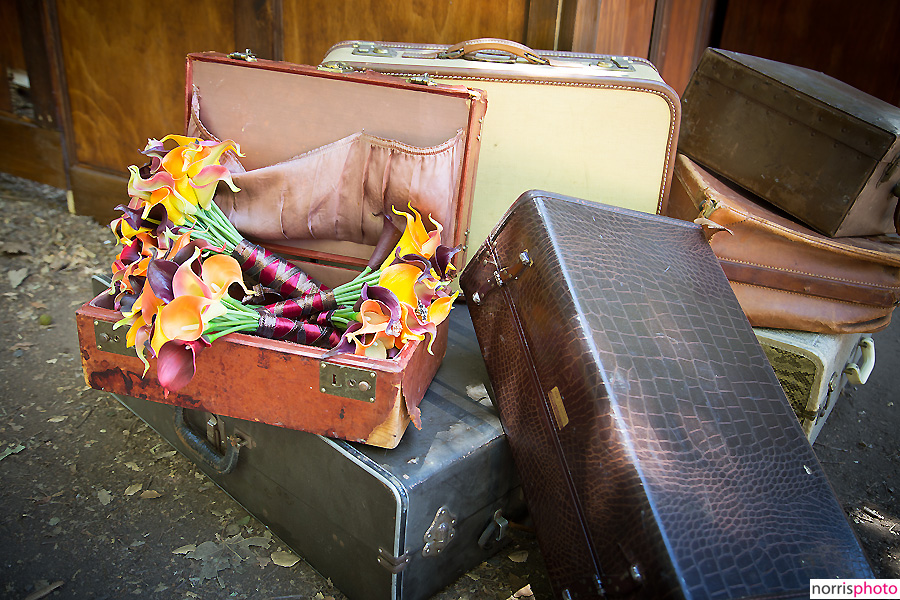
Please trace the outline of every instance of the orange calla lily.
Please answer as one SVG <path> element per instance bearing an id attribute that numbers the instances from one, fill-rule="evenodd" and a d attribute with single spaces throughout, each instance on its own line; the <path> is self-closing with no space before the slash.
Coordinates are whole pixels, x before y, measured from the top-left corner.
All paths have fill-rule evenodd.
<path id="1" fill-rule="evenodd" d="M 451 296 L 441 297 L 433 300 L 428 309 L 428 321 L 436 325 L 438 325 L 444 321 L 452 308 L 453 303 L 459 294 L 459 290 Z"/>
<path id="2" fill-rule="evenodd" d="M 161 308 L 157 318 L 157 329 L 161 330 L 163 336 L 168 340 L 176 340 L 189 341 L 198 339 L 203 334 L 205 325 L 212 319 L 225 313 L 226 309 L 218 302 L 202 296 L 179 296 Z"/>
<path id="3" fill-rule="evenodd" d="M 239 264 L 232 256 L 216 254 L 207 257 L 201 264 L 201 276 L 199 277 L 193 272 L 192 264 L 200 257 L 200 251 L 198 247 L 190 259 L 178 267 L 172 280 L 172 289 L 176 298 L 185 295 L 194 295 L 216 300 L 221 299 L 227 292 L 228 287 L 233 283 L 239 283 L 243 286 L 242 272 Z"/>
<path id="4" fill-rule="evenodd" d="M 383 305 L 379 302 L 374 300 L 364 300 L 360 307 L 359 316 L 362 326 L 346 336 L 356 344 L 356 354 L 385 358 L 387 350 L 395 347 L 395 338 L 386 332 L 391 316 L 389 311 L 386 315 Z"/>

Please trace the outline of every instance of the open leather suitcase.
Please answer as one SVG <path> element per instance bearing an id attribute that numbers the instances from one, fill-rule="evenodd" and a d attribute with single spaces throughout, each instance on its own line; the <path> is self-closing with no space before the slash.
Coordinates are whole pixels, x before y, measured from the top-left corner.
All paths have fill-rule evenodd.
<path id="1" fill-rule="evenodd" d="M 665 83 L 651 62 L 641 58 L 555 51 L 537 51 L 508 40 L 488 38 L 465 41 L 452 46 L 361 41 L 343 41 L 331 47 L 321 65 L 339 70 L 372 70 L 407 77 L 417 81 L 471 86 L 486 91 L 488 102 L 481 139 L 481 146 L 467 246 L 476 249 L 508 208 L 510 201 L 529 189 L 547 189 L 592 200 L 602 200 L 649 213 L 660 213 L 668 196 L 680 120 L 680 104 L 677 94 Z"/>
<path id="2" fill-rule="evenodd" d="M 443 224 L 443 244 L 462 245 L 467 230 L 484 99 L 481 92 L 458 86 L 424 86 L 376 73 L 342 74 L 281 62 L 234 59 L 218 53 L 189 54 L 187 61 L 185 131 L 203 139 L 232 139 L 242 146 L 243 159 L 229 153 L 224 161 L 242 191 L 234 195 L 221 185 L 216 202 L 244 236 L 292 260 L 316 280 L 330 287 L 350 280 L 366 265 L 382 230 L 384 212 L 410 205 Z M 323 362 L 326 349 L 243 334 L 229 334 L 198 355 L 196 375 L 187 386 L 166 396 L 151 367 L 147 374 L 132 348 L 126 348 L 124 330 L 114 331 L 112 325 L 121 318 L 110 295 L 102 294 L 76 312 L 86 384 L 105 391 L 385 447 L 396 446 L 439 365 L 446 346 L 446 327 L 439 328 L 430 354 L 424 342 L 410 341 L 393 360 L 343 354 Z"/>
<path id="3" fill-rule="evenodd" d="M 822 334 L 802 331 L 762 328 L 754 328 L 754 332 L 776 374 L 810 444 L 814 443 L 848 383 L 854 385 L 864 385 L 875 366 L 875 347 L 873 338 L 869 335 L 855 334 Z"/>
<path id="4" fill-rule="evenodd" d="M 680 152 L 676 161 L 675 180 L 666 215 L 690 221 L 702 218 L 728 230 L 713 234 L 710 243 L 746 315 L 754 326 L 831 334 L 870 333 L 887 327 L 900 297 L 900 238 L 895 235 L 860 237 L 830 238 L 815 232 L 767 205 L 761 200 L 698 165 Z"/>
<path id="5" fill-rule="evenodd" d="M 898 204 L 900 171 L 900 109 L 822 73 L 792 65 L 730 51 L 707 48 L 682 96 L 683 118 L 679 151 L 788 213 L 817 232 L 834 237 L 874 235 L 895 232 L 900 228 Z"/>
<path id="6" fill-rule="evenodd" d="M 696 224 L 532 190 L 518 199 L 470 262 L 461 277 L 471 313 L 547 570 L 557 598 L 715 598 L 808 597 L 810 578 L 872 578 L 865 555 L 703 233 Z"/>
<path id="7" fill-rule="evenodd" d="M 522 518 L 525 505 L 507 443 L 495 410 L 487 399 L 467 394 L 467 387 L 485 389 L 489 384 L 467 309 L 462 305 L 449 314 L 449 353 L 423 399 L 422 430 L 410 430 L 393 451 L 244 420 L 235 419 L 126 396 L 118 396 L 119 401 L 147 423 L 297 553 L 352 600 L 417 600 L 428 598 L 497 551 L 505 542 L 505 520 Z M 240 448 L 228 445 L 227 439 L 241 438 Z"/>

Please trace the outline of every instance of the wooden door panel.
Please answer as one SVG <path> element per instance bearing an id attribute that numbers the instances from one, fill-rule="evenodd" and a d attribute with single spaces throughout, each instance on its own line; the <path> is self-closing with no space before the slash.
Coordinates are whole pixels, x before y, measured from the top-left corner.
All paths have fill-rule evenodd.
<path id="1" fill-rule="evenodd" d="M 76 163 L 123 173 L 128 165 L 140 162 L 139 150 L 146 144 L 147 138 L 182 132 L 184 124 L 184 97 L 185 57 L 189 52 L 203 50 L 231 51 L 234 46 L 233 8 L 230 2 L 182 2 L 178 0 L 157 0 L 151 3 L 114 0 L 57 0 L 59 27 L 71 115 L 70 150 Z"/>
<path id="2" fill-rule="evenodd" d="M 496 37 L 524 42 L 528 0 L 455 0 L 451 3 L 444 0 L 408 0 L 389 2 L 371 2 L 367 0 L 347 0 L 340 2 L 321 0 L 283 0 L 283 31 L 285 60 L 302 64 L 318 64 L 332 45 L 340 41 L 357 39 L 364 40 L 451 44 L 468 39 L 483 37 Z"/>

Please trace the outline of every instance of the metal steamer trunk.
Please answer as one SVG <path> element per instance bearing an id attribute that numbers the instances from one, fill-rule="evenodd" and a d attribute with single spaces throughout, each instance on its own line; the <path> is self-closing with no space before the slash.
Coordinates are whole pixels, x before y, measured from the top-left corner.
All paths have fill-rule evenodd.
<path id="1" fill-rule="evenodd" d="M 503 430 L 484 389 L 489 385 L 467 310 L 462 305 L 451 310 L 447 356 L 422 401 L 422 429 L 408 431 L 396 448 L 388 450 L 244 420 L 230 418 L 120 395 L 118 400 L 141 418 L 319 572 L 353 600 L 421 600 L 429 597 L 496 552 L 506 541 L 506 521 L 523 518 L 524 502 Z"/>

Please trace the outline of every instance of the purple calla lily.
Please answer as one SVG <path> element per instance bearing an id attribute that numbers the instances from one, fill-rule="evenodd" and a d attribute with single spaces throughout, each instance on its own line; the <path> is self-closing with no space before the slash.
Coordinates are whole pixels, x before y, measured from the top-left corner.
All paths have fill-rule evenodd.
<path id="1" fill-rule="evenodd" d="M 158 354 L 157 377 L 164 390 L 166 397 L 170 391 L 178 391 L 190 382 L 196 370 L 196 357 L 203 349 L 211 344 L 204 339 L 200 338 L 192 341 L 172 340 L 162 345 Z"/>

